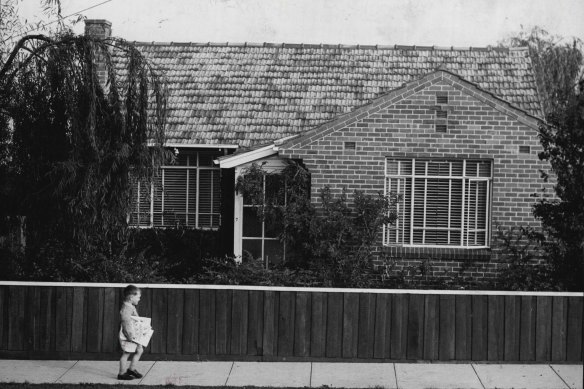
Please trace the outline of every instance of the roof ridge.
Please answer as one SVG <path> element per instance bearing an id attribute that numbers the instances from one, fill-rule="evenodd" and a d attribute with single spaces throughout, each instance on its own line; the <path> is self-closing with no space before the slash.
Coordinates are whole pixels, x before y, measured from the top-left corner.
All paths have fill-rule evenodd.
<path id="1" fill-rule="evenodd" d="M 493 46 L 480 47 L 464 46 L 466 47 L 447 46 L 400 45 L 369 45 L 321 44 L 289 43 L 278 43 L 264 42 L 262 43 L 252 42 L 160 42 L 134 41 L 133 44 L 140 45 L 163 46 L 200 47 L 244 47 L 287 48 L 313 48 L 359 50 L 359 49 L 368 50 L 400 50 L 423 51 L 488 51 L 503 52 L 527 50 L 527 47 L 514 47 L 510 48 Z"/>

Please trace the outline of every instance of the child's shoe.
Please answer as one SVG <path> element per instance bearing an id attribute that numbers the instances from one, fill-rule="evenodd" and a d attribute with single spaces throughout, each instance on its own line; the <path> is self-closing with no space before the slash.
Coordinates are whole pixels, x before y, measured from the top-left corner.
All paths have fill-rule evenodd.
<path id="1" fill-rule="evenodd" d="M 135 377 L 127 372 L 126 372 L 122 374 L 118 374 L 117 378 L 119 379 L 117 380 L 133 380 Z"/>
<path id="2" fill-rule="evenodd" d="M 144 376 L 137 371 L 135 370 L 128 369 L 126 373 L 124 374 L 129 375 L 135 378 L 141 378 Z"/>

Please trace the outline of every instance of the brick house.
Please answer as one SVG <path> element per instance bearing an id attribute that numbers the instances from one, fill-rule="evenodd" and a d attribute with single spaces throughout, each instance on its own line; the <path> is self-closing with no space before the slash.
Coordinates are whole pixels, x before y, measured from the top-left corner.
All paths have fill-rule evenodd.
<path id="1" fill-rule="evenodd" d="M 151 190 L 139 192 L 131 223 L 143 227 L 168 227 L 183 225 L 192 228 L 216 230 L 226 238 L 226 252 L 240 256 L 245 250 L 257 257 L 268 257 L 275 263 L 285 256 L 277 236 L 270 236 L 253 211 L 234 190 L 235 179 L 252 163 L 263 163 L 266 170 L 281 170 L 289 160 L 300 161 L 310 171 L 312 200 L 317 202 L 320 189 L 328 185 L 333 192 L 361 190 L 367 193 L 397 192 L 403 195 L 396 225 L 386 226 L 379 240 L 379 251 L 392 256 L 400 268 L 429 260 L 435 276 L 463 269 L 478 280 L 493 275 L 499 265 L 497 231 L 537 224 L 531 213 L 533 195 L 543 186 L 538 170 L 546 167 L 536 157 L 540 147 L 537 135 L 538 116 L 542 115 L 527 49 L 269 44 L 134 43 L 165 77 L 169 91 L 166 145 L 175 151 L 177 164 L 163 167 L 161 177 Z M 109 36 L 112 25 L 102 20 L 87 20 L 86 33 Z M 124 62 L 123 54 L 115 54 L 116 61 Z"/>

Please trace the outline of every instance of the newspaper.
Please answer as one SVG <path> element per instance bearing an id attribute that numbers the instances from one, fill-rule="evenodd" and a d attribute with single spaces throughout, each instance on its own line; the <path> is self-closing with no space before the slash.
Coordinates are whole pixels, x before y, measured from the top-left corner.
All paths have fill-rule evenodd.
<path id="1" fill-rule="evenodd" d="M 132 342 L 139 344 L 146 348 L 154 332 L 151 326 L 151 318 L 143 317 L 131 316 L 132 322 L 131 324 L 132 328 L 132 332 L 135 337 Z M 121 331 L 120 336 L 124 340 L 129 341 L 129 339 L 126 339 Z"/>

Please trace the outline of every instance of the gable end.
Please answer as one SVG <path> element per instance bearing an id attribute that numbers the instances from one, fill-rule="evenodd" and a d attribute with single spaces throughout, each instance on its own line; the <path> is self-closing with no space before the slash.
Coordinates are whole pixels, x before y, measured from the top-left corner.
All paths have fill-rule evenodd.
<path id="1" fill-rule="evenodd" d="M 471 96 L 502 113 L 533 129 L 537 129 L 540 119 L 514 106 L 502 99 L 480 88 L 476 85 L 465 80 L 456 74 L 443 70 L 438 70 L 416 81 L 409 83 L 382 96 L 365 105 L 312 129 L 297 137 L 281 143 L 279 149 L 300 149 L 330 134 L 353 124 L 385 108 L 409 97 L 420 91 L 440 82 L 446 82 L 461 93 Z"/>

